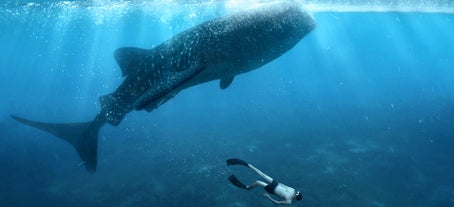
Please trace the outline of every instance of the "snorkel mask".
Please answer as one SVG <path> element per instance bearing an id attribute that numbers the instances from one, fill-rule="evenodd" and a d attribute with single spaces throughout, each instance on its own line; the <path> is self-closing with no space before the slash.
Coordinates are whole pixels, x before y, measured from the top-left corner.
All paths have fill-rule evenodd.
<path id="1" fill-rule="evenodd" d="M 296 191 L 295 195 L 295 199 L 299 201 L 300 200 L 302 200 L 302 194 L 298 191 Z"/>

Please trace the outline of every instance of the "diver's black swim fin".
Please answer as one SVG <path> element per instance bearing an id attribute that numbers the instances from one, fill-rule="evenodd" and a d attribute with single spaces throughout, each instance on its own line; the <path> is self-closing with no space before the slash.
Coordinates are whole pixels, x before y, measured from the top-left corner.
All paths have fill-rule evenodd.
<path id="1" fill-rule="evenodd" d="M 244 188 L 242 189 L 250 190 L 249 188 L 237 179 L 235 175 L 230 175 L 228 179 L 233 185 L 239 188 Z"/>
<path id="2" fill-rule="evenodd" d="M 248 167 L 249 167 L 249 164 L 247 162 L 240 159 L 232 158 L 234 159 L 230 159 L 226 160 L 227 164 L 227 166 L 234 165 L 242 165 Z"/>

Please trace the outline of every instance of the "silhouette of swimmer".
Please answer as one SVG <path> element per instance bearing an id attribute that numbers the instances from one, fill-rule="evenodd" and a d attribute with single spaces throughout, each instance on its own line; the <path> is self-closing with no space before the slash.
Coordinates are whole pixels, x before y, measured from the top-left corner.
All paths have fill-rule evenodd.
<path id="1" fill-rule="evenodd" d="M 302 200 L 302 194 L 298 191 L 293 188 L 278 182 L 250 164 L 242 160 L 238 159 L 229 159 L 225 162 L 227 162 L 227 166 L 234 165 L 242 165 L 248 167 L 264 179 L 266 182 L 259 180 L 255 181 L 255 182 L 248 186 L 239 181 L 239 180 L 234 174 L 230 175 L 228 179 L 231 183 L 237 187 L 249 190 L 255 187 L 260 186 L 264 188 L 268 192 L 263 195 L 276 204 L 281 205 L 290 205 L 293 199 Z M 272 198 L 269 194 L 272 194 L 282 199 L 279 201 Z"/>

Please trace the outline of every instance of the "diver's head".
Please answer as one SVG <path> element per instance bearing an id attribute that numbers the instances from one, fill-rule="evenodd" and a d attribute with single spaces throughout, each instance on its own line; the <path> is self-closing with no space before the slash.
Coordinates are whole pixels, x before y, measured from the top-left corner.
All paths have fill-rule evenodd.
<path id="1" fill-rule="evenodd" d="M 302 194 L 298 191 L 296 191 L 295 195 L 295 199 L 299 201 L 302 200 Z"/>

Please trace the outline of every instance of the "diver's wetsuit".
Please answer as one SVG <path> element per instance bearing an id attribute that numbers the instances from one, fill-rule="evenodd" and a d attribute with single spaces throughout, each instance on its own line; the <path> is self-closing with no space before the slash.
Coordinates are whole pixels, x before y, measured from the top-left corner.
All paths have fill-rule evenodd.
<path id="1" fill-rule="evenodd" d="M 273 194 L 274 194 L 274 191 L 278 184 L 278 182 L 274 180 L 271 182 L 271 183 L 264 187 L 264 188 L 268 193 Z"/>

